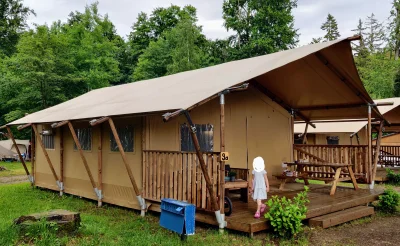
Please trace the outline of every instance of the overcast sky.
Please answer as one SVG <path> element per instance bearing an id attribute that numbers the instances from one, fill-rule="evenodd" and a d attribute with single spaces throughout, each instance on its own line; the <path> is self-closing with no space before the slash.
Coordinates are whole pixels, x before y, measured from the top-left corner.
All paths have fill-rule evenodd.
<path id="1" fill-rule="evenodd" d="M 367 15 L 374 13 L 381 22 L 387 21 L 390 12 L 392 0 L 298 0 L 298 7 L 294 10 L 295 22 L 295 26 L 299 29 L 300 37 L 300 45 L 309 43 L 314 36 L 316 38 L 324 35 L 320 28 L 321 24 L 325 21 L 327 14 L 330 13 L 337 19 L 340 33 L 343 37 L 352 36 L 351 30 L 357 26 L 359 18 L 365 19 Z M 230 35 L 223 26 L 222 11 L 222 6 L 223 0 L 99 0 L 99 9 L 102 14 L 108 13 L 109 17 L 116 27 L 118 33 L 124 37 L 129 34 L 132 24 L 140 11 L 150 13 L 154 8 L 163 6 L 167 7 L 172 4 L 182 6 L 190 4 L 197 8 L 199 21 L 199 24 L 203 26 L 203 31 L 209 39 L 224 38 Z M 28 19 L 30 24 L 35 23 L 42 24 L 46 23 L 50 24 L 54 21 L 59 20 L 65 21 L 71 11 L 77 10 L 82 12 L 85 5 L 96 1 L 93 0 L 24 0 L 25 4 L 35 10 L 37 17 L 32 16 Z"/>

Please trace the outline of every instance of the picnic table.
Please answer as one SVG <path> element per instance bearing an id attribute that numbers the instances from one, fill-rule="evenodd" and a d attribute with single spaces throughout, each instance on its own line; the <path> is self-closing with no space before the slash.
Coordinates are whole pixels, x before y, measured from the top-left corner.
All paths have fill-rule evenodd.
<path id="1" fill-rule="evenodd" d="M 296 170 L 298 173 L 298 175 L 294 177 L 282 175 L 274 175 L 280 179 L 281 179 L 281 185 L 280 189 L 283 188 L 284 183 L 289 179 L 299 178 L 304 180 L 305 184 L 307 185 L 309 179 L 316 180 L 322 180 L 326 182 L 333 182 L 331 190 L 329 195 L 334 195 L 336 191 L 337 183 L 343 181 L 352 181 L 354 189 L 356 190 L 358 189 L 358 185 L 352 168 L 353 164 L 339 163 L 328 163 L 322 162 L 318 163 L 300 162 L 287 162 L 286 164 L 289 166 L 296 166 Z M 315 172 L 311 171 L 307 171 L 305 168 L 308 167 L 327 167 L 333 169 L 334 173 L 334 177 L 320 177 L 310 176 Z M 347 168 L 349 177 L 339 177 L 343 174 L 342 170 Z"/>

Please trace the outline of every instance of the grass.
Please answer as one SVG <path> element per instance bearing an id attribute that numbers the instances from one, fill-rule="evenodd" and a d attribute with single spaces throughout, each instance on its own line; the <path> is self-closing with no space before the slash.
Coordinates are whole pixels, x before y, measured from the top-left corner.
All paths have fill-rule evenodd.
<path id="1" fill-rule="evenodd" d="M 176 234 L 160 227 L 158 215 L 147 214 L 143 219 L 136 211 L 115 206 L 105 205 L 101 208 L 96 208 L 98 203 L 68 195 L 61 197 L 55 192 L 33 188 L 27 183 L 0 186 L 0 245 L 12 245 L 24 243 L 38 245 L 176 245 L 181 244 L 180 237 Z M 20 235 L 19 231 L 13 224 L 13 220 L 22 215 L 50 210 L 53 209 L 64 209 L 81 212 L 81 227 L 77 235 L 58 237 L 53 227 L 39 224 L 33 228 L 25 235 Z M 187 237 L 188 245 L 207 245 L 211 244 L 228 245 L 263 245 L 276 244 L 267 235 L 257 236 L 257 239 L 250 239 L 247 235 L 226 230 L 222 235 L 217 229 L 204 226 L 197 226 L 195 235 Z M 280 241 L 280 245 L 307 245 L 307 238 L 300 238 L 300 240 Z"/>
<path id="2" fill-rule="evenodd" d="M 0 177 L 6 177 L 13 176 L 24 175 L 26 174 L 22 164 L 20 163 L 22 162 L 0 162 L 0 166 L 2 166 L 6 168 L 8 170 L 4 171 L 0 171 Z M 26 162 L 27 167 L 30 173 L 31 168 L 31 164 L 30 162 Z"/>

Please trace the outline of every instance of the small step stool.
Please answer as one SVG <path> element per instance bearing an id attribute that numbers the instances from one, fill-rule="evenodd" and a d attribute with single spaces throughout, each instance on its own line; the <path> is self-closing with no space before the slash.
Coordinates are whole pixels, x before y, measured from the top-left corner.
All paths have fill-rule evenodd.
<path id="1" fill-rule="evenodd" d="M 374 214 L 374 209 L 373 207 L 363 206 L 357 206 L 359 207 L 355 207 L 336 212 L 328 214 L 322 216 L 309 219 L 309 224 L 310 226 L 326 228 L 341 224 L 364 217 L 369 216 Z"/>

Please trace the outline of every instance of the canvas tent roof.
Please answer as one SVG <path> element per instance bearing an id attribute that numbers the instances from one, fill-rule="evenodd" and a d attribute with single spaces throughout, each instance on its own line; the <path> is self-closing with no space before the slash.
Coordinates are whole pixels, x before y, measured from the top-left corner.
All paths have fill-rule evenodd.
<path id="1" fill-rule="evenodd" d="M 307 130 L 307 133 L 353 133 L 357 132 L 363 127 L 367 124 L 367 121 L 359 121 L 357 122 L 324 122 L 314 123 L 316 127 L 316 128 L 309 127 Z M 305 123 L 294 124 L 294 133 L 304 133 L 305 129 Z"/>
<path id="2" fill-rule="evenodd" d="M 0 158 L 5 157 L 11 157 L 15 155 L 16 154 L 12 151 L 8 149 L 7 149 L 0 145 Z"/>
<path id="3" fill-rule="evenodd" d="M 271 97 L 279 103 L 288 105 L 292 109 L 299 109 L 305 107 L 335 104 L 342 105 L 347 105 L 373 103 L 361 82 L 355 66 L 349 38 L 304 46 L 299 48 L 243 60 L 226 63 L 219 65 L 149 80 L 94 90 L 68 101 L 47 109 L 31 114 L 13 122 L 7 125 L 17 125 L 29 123 L 46 123 L 68 120 L 88 119 L 106 116 L 128 115 L 153 112 L 170 111 L 181 109 L 186 109 L 230 87 L 246 82 L 256 83 L 269 92 L 274 93 Z M 362 107 L 354 108 L 324 110 L 304 110 L 300 112 L 310 120 L 362 118 L 367 117 L 367 107 Z M 372 116 L 377 118 L 378 114 L 374 112 Z"/>
<path id="4" fill-rule="evenodd" d="M 11 139 L 7 139 L 9 140 L 4 140 L 0 141 L 0 146 L 1 146 L 9 150 L 11 150 L 13 146 L 13 143 Z M 26 147 L 27 149 L 29 146 L 29 140 L 25 140 L 15 139 L 17 145 L 22 145 Z"/>

